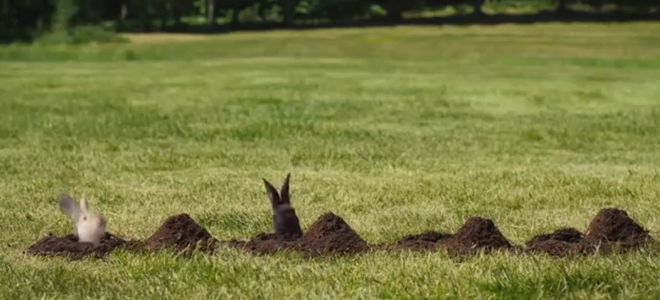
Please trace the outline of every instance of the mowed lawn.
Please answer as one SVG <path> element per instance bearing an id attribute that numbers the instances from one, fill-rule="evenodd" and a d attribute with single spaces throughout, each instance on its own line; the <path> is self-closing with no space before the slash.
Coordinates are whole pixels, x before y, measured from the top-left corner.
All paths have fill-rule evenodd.
<path id="1" fill-rule="evenodd" d="M 506 237 L 518 245 L 537 234 L 568 226 L 584 230 L 599 208 L 621 207 L 660 240 L 660 23 L 566 24 L 445 27 L 413 27 L 237 33 L 206 36 L 135 35 L 130 43 L 112 45 L 0 47 L 0 298 L 232 298 L 399 298 L 509 298 L 660 299 L 660 260 L 657 254 L 645 252 L 599 257 L 555 259 L 544 256 L 486 255 L 462 260 L 451 259 L 446 253 L 373 253 L 349 257 L 307 259 L 295 254 L 255 256 L 222 247 L 215 256 L 175 257 L 169 254 L 141 255 L 120 251 L 105 258 L 77 261 L 25 256 L 22 250 L 47 233 L 69 234 L 71 222 L 57 209 L 57 196 L 63 192 L 88 199 L 107 216 L 109 231 L 124 238 L 146 238 L 170 215 L 187 212 L 219 239 L 246 238 L 271 230 L 271 209 L 260 178 L 265 177 L 279 185 L 287 172 L 292 172 L 292 200 L 304 229 L 326 210 L 336 212 L 370 243 L 392 242 L 405 235 L 430 230 L 455 232 L 470 215 L 492 218 Z"/>

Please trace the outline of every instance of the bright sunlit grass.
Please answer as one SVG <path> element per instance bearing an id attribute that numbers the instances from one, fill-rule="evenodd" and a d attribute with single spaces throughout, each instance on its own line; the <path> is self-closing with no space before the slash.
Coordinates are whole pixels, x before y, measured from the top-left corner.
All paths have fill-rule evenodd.
<path id="1" fill-rule="evenodd" d="M 583 230 L 600 207 L 623 207 L 657 239 L 660 228 L 660 83 L 660 25 L 655 23 L 625 24 L 558 24 L 521 26 L 417 27 L 269 32 L 187 37 L 173 36 L 133 37 L 140 43 L 73 46 L 0 46 L 0 277 L 0 299 L 49 297 L 246 298 L 482 298 L 660 298 L 658 255 L 640 253 L 618 256 L 554 260 L 546 257 L 484 256 L 458 262 L 443 254 L 372 253 L 356 257 L 305 259 L 291 254 L 260 258 L 224 248 L 214 257 L 176 258 L 166 255 L 147 256 L 118 252 L 104 260 L 73 261 L 23 256 L 22 250 L 46 233 L 67 234 L 70 230 L 69 220 L 57 210 L 56 196 L 63 191 L 101 201 L 111 232 L 126 238 L 146 238 L 170 214 L 187 212 L 219 239 L 246 238 L 270 229 L 270 207 L 260 180 L 263 176 L 279 184 L 287 171 L 292 173 L 292 200 L 304 228 L 329 209 L 341 216 L 369 242 L 385 242 L 426 230 L 454 231 L 471 215 L 491 217 L 510 240 L 519 244 L 539 233 L 568 225 Z"/>

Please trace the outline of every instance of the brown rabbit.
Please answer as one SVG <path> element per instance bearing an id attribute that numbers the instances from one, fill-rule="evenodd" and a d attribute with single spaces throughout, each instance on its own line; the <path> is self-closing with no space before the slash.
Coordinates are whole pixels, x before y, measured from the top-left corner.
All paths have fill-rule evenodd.
<path id="1" fill-rule="evenodd" d="M 299 220 L 291 204 L 290 199 L 289 188 L 290 174 L 288 174 L 283 184 L 279 194 L 272 184 L 265 179 L 263 179 L 268 196 L 272 205 L 273 213 L 273 223 L 275 230 L 276 237 L 290 240 L 297 239 L 302 236 L 302 231 L 299 224 Z"/>

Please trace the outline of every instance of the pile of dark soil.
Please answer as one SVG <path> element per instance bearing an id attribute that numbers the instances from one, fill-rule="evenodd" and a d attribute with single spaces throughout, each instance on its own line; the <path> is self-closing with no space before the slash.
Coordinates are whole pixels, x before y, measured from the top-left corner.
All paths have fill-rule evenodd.
<path id="1" fill-rule="evenodd" d="M 545 253 L 552 256 L 561 257 L 577 254 L 581 249 L 581 243 L 583 239 L 583 234 L 575 228 L 563 228 L 548 234 L 542 234 L 537 236 L 526 242 L 527 252 L 532 253 Z"/>
<path id="2" fill-rule="evenodd" d="M 166 250 L 181 254 L 191 254 L 197 251 L 211 255 L 221 243 L 187 214 L 180 214 L 168 218 L 153 235 L 143 241 L 126 241 L 108 233 L 98 246 L 88 243 L 80 243 L 73 234 L 64 237 L 46 236 L 25 250 L 27 255 L 50 256 L 59 256 L 77 259 L 89 256 L 102 257 L 119 247 L 135 252 L 156 252 Z M 576 255 L 587 255 L 611 252 L 620 252 L 643 247 L 653 241 L 647 230 L 631 219 L 624 210 L 609 208 L 600 211 L 590 223 L 585 234 L 573 228 L 563 228 L 548 234 L 539 235 L 526 242 L 526 253 L 543 253 L 557 257 Z M 283 251 L 295 251 L 312 256 L 335 255 L 346 255 L 364 252 L 372 248 L 340 217 L 330 212 L 319 217 L 298 240 L 272 234 L 261 234 L 247 241 L 230 240 L 222 242 L 223 245 L 258 254 L 272 254 Z M 435 251 L 444 246 L 450 255 L 471 255 L 476 253 L 518 249 L 509 242 L 491 220 L 479 217 L 471 217 L 454 235 L 432 231 L 406 236 L 395 243 L 374 247 L 384 250 Z"/>
<path id="3" fill-rule="evenodd" d="M 340 217 L 329 211 L 318 218 L 304 234 L 297 248 L 303 252 L 314 256 L 319 255 L 352 254 L 363 252 L 369 249 L 368 244 Z"/>
<path id="4" fill-rule="evenodd" d="M 181 214 L 167 218 L 157 231 L 150 237 L 143 242 L 144 250 L 152 252 L 167 250 L 183 254 L 191 254 L 196 251 L 209 254 L 213 253 L 217 247 L 218 241 L 204 228 L 197 223 L 188 214 Z M 139 242 L 134 242 L 131 246 L 135 250 L 141 246 Z"/>
<path id="5" fill-rule="evenodd" d="M 310 256 L 333 255 L 342 255 L 358 253 L 369 249 L 368 244 L 340 217 L 332 213 L 325 213 L 317 221 L 313 223 L 304 235 L 299 239 L 295 240 L 274 234 L 260 234 L 247 241 L 242 241 L 232 240 L 223 242 L 226 246 L 237 248 L 249 252 L 259 254 L 271 254 L 283 251 L 297 251 Z"/>
<path id="6" fill-rule="evenodd" d="M 452 235 L 434 231 L 430 231 L 419 234 L 411 235 L 406 236 L 402 238 L 394 244 L 385 248 L 388 249 L 402 250 L 417 251 L 432 251 L 436 250 L 440 247 L 442 242 L 452 237 Z"/>
<path id="7" fill-rule="evenodd" d="M 561 257 L 579 254 L 588 255 L 601 253 L 618 252 L 623 252 L 640 248 L 653 241 L 647 231 L 628 216 L 626 212 L 622 210 L 613 208 L 608 208 L 600 210 L 589 225 L 586 234 L 582 235 L 578 230 L 570 228 L 561 229 L 549 234 L 540 235 L 535 237 L 526 243 L 528 252 L 535 253 L 545 253 L 552 256 Z"/>
<path id="8" fill-rule="evenodd" d="M 75 235 L 69 235 L 61 238 L 50 235 L 41 239 L 24 252 L 29 255 L 52 256 L 60 256 L 78 259 L 88 256 L 103 257 L 118 247 L 135 252 L 155 252 L 167 250 L 183 254 L 191 254 L 196 251 L 209 254 L 213 253 L 217 246 L 217 240 L 211 236 L 209 232 L 198 224 L 187 213 L 169 217 L 151 237 L 143 241 L 133 240 L 126 241 L 106 232 L 106 235 L 99 245 L 95 246 L 90 243 L 79 243 Z"/>
<path id="9" fill-rule="evenodd" d="M 653 242 L 649 232 L 637 223 L 623 210 L 613 208 L 601 209 L 588 226 L 583 242 L 583 251 L 588 253 L 596 251 L 597 252 L 602 251 L 606 252 L 613 251 L 626 251 L 640 248 L 648 243 Z"/>
<path id="10" fill-rule="evenodd" d="M 595 243 L 600 242 L 611 242 L 624 244 L 628 246 L 639 246 L 651 240 L 651 238 L 648 231 L 631 219 L 625 211 L 613 208 L 607 208 L 600 211 L 594 218 L 589 225 L 585 236 L 585 240 Z"/>
<path id="11" fill-rule="evenodd" d="M 55 256 L 66 257 L 72 259 L 80 259 L 89 256 L 99 258 L 103 257 L 118 247 L 123 246 L 126 242 L 122 239 L 117 237 L 107 232 L 105 236 L 98 245 L 78 242 L 78 238 L 73 234 L 62 237 L 57 237 L 49 234 L 26 249 L 25 253 L 29 255 L 44 256 Z"/>
<path id="12" fill-rule="evenodd" d="M 500 250 L 509 250 L 513 248 L 511 244 L 503 235 L 492 220 L 479 217 L 472 217 L 450 238 L 447 239 L 443 244 L 447 249 L 450 254 L 459 255 L 468 255 L 483 252 L 488 253 Z"/>

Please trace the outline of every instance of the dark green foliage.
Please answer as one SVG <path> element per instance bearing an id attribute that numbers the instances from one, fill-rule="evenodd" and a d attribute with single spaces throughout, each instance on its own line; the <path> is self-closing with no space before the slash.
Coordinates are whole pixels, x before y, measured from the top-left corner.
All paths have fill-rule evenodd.
<path id="1" fill-rule="evenodd" d="M 429 14 L 452 7 L 454 12 L 460 15 L 472 13 L 477 19 L 500 13 L 502 7 L 527 7 L 526 13 L 538 12 L 540 18 L 546 9 L 554 9 L 558 17 L 570 17 L 573 10 L 616 13 L 658 13 L 660 9 L 660 1 L 656 0 L 394 0 L 26 0 L 22 1 L 0 0 L 0 41 L 29 40 L 50 29 L 57 30 L 72 26 L 109 24 L 115 29 L 133 31 L 153 31 L 166 30 L 189 31 L 191 26 L 227 24 L 238 25 L 242 23 L 261 23 L 263 27 L 280 23 L 287 26 L 297 24 L 321 23 L 330 24 L 337 22 L 385 19 L 390 22 L 400 22 L 410 17 L 408 13 L 416 15 Z"/>
<path id="2" fill-rule="evenodd" d="M 15 1 L 5 0 L 0 0 L 0 42 L 12 40 L 28 40 L 34 32 L 40 30 L 45 24 L 49 24 L 55 8 L 53 1 L 49 0 Z"/>
<path id="3" fill-rule="evenodd" d="M 128 41 L 114 32 L 98 26 L 79 26 L 64 30 L 58 30 L 49 32 L 41 36 L 36 40 L 40 43 L 51 44 L 82 44 L 95 42 L 98 43 L 124 42 Z"/>

